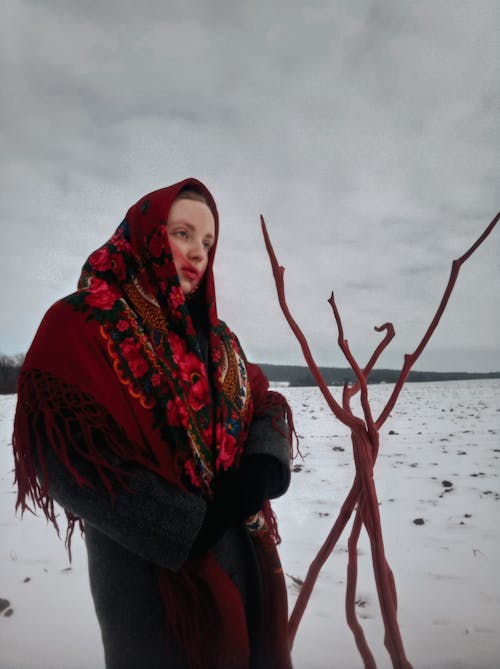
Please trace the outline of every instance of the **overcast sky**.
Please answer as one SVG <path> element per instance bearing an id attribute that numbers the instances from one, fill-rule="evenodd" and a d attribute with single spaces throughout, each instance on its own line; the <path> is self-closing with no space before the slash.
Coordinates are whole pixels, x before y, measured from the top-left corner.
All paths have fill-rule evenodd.
<path id="1" fill-rule="evenodd" d="M 145 193 L 191 175 L 200 178 L 212 190 L 221 214 L 221 235 L 216 264 L 219 313 L 238 335 L 249 357 L 260 362 L 302 363 L 301 352 L 280 311 L 259 225 L 259 213 L 263 213 L 285 275 L 289 304 L 320 363 L 344 367 L 327 298 L 334 289 L 352 350 L 362 364 L 379 341 L 372 326 L 391 320 L 397 336 L 379 366 L 399 368 L 404 353 L 415 349 L 443 293 L 452 261 L 470 246 L 499 209 L 500 3 L 496 0 L 270 1 L 194 0 L 139 2 L 135 0 L 6 0 L 2 13 L 2 166 L 0 296 L 0 352 L 25 352 L 44 312 L 52 302 L 73 290 L 85 258 L 110 236 L 130 206 Z M 464 266 L 448 308 L 416 369 L 483 371 L 500 370 L 500 227 Z"/>

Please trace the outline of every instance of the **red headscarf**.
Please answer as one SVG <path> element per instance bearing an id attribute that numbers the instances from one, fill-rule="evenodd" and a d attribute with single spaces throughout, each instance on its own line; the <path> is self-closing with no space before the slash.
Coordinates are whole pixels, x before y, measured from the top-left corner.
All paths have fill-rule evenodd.
<path id="1" fill-rule="evenodd" d="M 14 435 L 20 504 L 24 507 L 26 495 L 44 505 L 46 490 L 42 490 L 33 471 L 26 439 L 28 428 L 36 439 L 41 427 L 54 449 L 80 484 L 86 482 L 71 465 L 69 451 L 71 445 L 95 465 L 103 481 L 112 492 L 109 473 L 120 476 L 95 446 L 92 431 L 102 431 L 109 446 L 118 456 L 151 469 L 169 481 L 210 498 L 214 474 L 238 463 L 253 412 L 246 367 L 237 339 L 218 318 L 212 269 L 218 230 L 218 215 L 212 196 L 200 182 L 189 179 L 142 197 L 130 210 L 110 240 L 92 254 L 84 265 L 77 292 L 57 302 L 46 314 L 28 354 L 19 381 L 19 398 Z M 208 311 L 211 381 L 208 374 L 170 251 L 165 227 L 169 210 L 178 193 L 185 187 L 194 188 L 205 196 L 215 218 L 215 238 L 202 286 Z M 85 438 L 77 445 L 74 441 L 75 423 Z M 44 456 L 38 439 L 40 460 Z"/>

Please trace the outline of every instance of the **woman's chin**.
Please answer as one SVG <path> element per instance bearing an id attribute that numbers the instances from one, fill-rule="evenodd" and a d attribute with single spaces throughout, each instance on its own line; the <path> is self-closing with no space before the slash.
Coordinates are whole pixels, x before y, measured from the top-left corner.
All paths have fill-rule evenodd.
<path id="1" fill-rule="evenodd" d="M 188 299 L 197 291 L 199 284 L 199 283 L 194 281 L 184 280 L 185 281 L 181 281 L 181 288 L 183 291 L 185 298 Z"/>

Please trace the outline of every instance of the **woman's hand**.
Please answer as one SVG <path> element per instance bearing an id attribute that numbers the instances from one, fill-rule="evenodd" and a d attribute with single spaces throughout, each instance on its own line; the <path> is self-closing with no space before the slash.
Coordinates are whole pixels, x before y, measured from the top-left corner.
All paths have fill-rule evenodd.
<path id="1" fill-rule="evenodd" d="M 262 507 L 265 501 L 273 497 L 275 491 L 281 488 L 284 476 L 283 468 L 279 461 L 270 455 L 255 454 L 243 458 L 238 469 L 224 472 L 218 476 L 214 486 L 215 495 L 212 501 L 208 502 L 204 521 L 191 550 L 191 555 L 199 555 L 205 553 L 219 540 L 229 528 L 242 522 L 248 517 L 258 512 Z"/>

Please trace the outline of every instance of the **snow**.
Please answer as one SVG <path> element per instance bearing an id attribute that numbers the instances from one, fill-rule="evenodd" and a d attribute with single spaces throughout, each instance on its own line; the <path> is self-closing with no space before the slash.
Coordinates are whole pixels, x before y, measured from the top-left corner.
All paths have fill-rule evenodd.
<path id="1" fill-rule="evenodd" d="M 387 558 L 394 572 L 398 593 L 400 627 L 408 658 L 416 669 L 497 669 L 500 665 L 500 582 L 498 574 L 500 488 L 497 480 L 500 451 L 500 380 L 478 380 L 407 384 L 392 414 L 381 430 L 381 446 L 375 472 Z M 0 401 L 0 523 L 2 539 L 0 549 L 0 598 L 9 600 L 11 606 L 0 615 L 0 669 L 103 669 L 105 664 L 88 584 L 85 550 L 80 536 L 75 533 L 71 568 L 62 542 L 44 520 L 27 513 L 22 520 L 14 515 L 15 491 L 13 487 L 11 436 L 16 396 L 1 396 Z M 293 408 L 304 460 L 297 459 L 289 493 L 274 503 L 283 541 L 279 548 L 287 581 L 291 609 L 298 593 L 294 579 L 303 579 L 312 560 L 331 527 L 352 482 L 354 470 L 348 430 L 334 418 L 316 388 L 282 388 Z M 293 651 L 295 669 L 359 669 L 362 663 L 345 620 L 344 606 L 348 527 L 319 578 L 300 626 Z M 362 533 L 359 548 L 358 614 L 380 669 L 392 666 L 385 648 L 368 541 Z M 373 408 L 380 409 L 392 386 L 369 386 Z M 423 525 L 412 522 L 419 517 Z"/>

